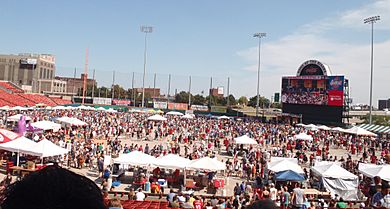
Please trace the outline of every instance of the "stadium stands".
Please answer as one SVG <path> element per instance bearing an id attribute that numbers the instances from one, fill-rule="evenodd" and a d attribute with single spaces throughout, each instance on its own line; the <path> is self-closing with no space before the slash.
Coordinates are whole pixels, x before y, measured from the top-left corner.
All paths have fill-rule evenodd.
<path id="1" fill-rule="evenodd" d="M 33 102 L 35 104 L 33 105 L 40 104 L 46 104 L 48 106 L 55 106 L 58 104 L 51 99 L 50 98 L 40 94 L 20 94 L 18 95 L 24 98 Z"/>
<path id="2" fill-rule="evenodd" d="M 24 93 L 24 91 L 20 88 L 13 84 L 7 81 L 0 81 L 0 87 L 6 90 L 8 90 L 14 93 Z"/>
<path id="3" fill-rule="evenodd" d="M 168 209 L 168 202 L 164 201 L 147 201 L 149 200 L 143 201 L 128 200 L 122 202 L 122 205 L 124 209 L 145 209 Z"/>
<path id="4" fill-rule="evenodd" d="M 72 101 L 68 100 L 66 100 L 59 98 L 49 98 L 58 105 L 61 105 L 72 104 Z"/>
<path id="5" fill-rule="evenodd" d="M 8 103 L 5 105 L 12 106 L 16 106 L 14 105 L 21 106 L 34 106 L 36 103 L 33 102 L 23 97 L 22 97 L 18 94 L 9 93 L 5 91 L 0 89 L 0 98 L 6 102 Z"/>

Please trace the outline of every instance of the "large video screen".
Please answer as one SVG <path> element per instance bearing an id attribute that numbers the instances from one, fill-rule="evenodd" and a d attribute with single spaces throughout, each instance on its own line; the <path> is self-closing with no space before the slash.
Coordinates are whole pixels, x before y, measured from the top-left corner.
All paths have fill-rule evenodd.
<path id="1" fill-rule="evenodd" d="M 298 76 L 294 77 L 282 77 L 282 103 L 287 104 L 295 104 L 314 105 L 337 106 L 343 106 L 343 98 L 344 80 L 344 76 Z"/>

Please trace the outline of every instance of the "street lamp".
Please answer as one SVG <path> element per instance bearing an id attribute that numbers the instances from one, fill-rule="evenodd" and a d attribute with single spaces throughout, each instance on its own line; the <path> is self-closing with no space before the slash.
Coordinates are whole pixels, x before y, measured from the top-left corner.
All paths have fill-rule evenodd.
<path id="1" fill-rule="evenodd" d="M 149 26 L 141 26 L 140 29 L 141 32 L 145 33 L 145 38 L 144 55 L 144 67 L 143 74 L 142 91 L 142 108 L 144 107 L 145 101 L 145 83 L 146 69 L 147 51 L 147 34 L 153 32 L 153 27 Z"/>
<path id="2" fill-rule="evenodd" d="M 380 16 L 374 16 L 364 19 L 364 23 L 367 24 L 371 24 L 371 67 L 370 84 L 370 102 L 369 119 L 369 124 L 372 124 L 372 97 L 373 79 L 373 56 L 374 51 L 373 46 L 373 41 L 374 35 L 373 37 L 374 27 L 374 23 L 375 23 L 380 20 Z"/>
<path id="3" fill-rule="evenodd" d="M 259 109 L 259 90 L 260 74 L 260 54 L 261 38 L 262 38 L 266 36 L 266 33 L 256 33 L 252 36 L 259 39 L 258 48 L 258 56 L 259 54 L 258 61 L 257 78 L 257 91 L 256 108 L 256 117 L 258 117 Z"/>

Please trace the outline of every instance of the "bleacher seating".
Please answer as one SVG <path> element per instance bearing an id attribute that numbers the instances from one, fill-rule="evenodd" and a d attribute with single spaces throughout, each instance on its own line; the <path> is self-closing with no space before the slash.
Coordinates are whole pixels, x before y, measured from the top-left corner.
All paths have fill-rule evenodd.
<path id="1" fill-rule="evenodd" d="M 58 105 L 52 100 L 50 98 L 40 94 L 18 94 L 22 97 L 23 97 L 28 100 L 32 101 L 35 104 L 33 105 L 40 104 L 46 104 L 48 106 L 54 106 Z"/>
<path id="2" fill-rule="evenodd" d="M 20 88 L 13 84 L 7 81 L 0 81 L 0 86 L 14 93 L 24 93 L 24 91 Z"/>
<path id="3" fill-rule="evenodd" d="M 0 107 L 7 106 L 12 106 L 14 105 L 10 105 L 9 102 L 6 101 L 2 99 L 0 99 Z"/>
<path id="4" fill-rule="evenodd" d="M 34 106 L 35 104 L 35 103 L 23 97 L 22 97 L 18 94 L 9 93 L 5 91 L 0 89 L 0 98 L 6 102 L 8 106 L 16 106 L 14 105 L 21 106 Z"/>

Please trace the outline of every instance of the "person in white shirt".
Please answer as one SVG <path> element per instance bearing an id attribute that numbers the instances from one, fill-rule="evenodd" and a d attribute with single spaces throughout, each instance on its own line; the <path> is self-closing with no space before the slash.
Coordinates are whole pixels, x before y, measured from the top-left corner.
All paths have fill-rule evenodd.
<path id="1" fill-rule="evenodd" d="M 139 201 L 144 201 L 146 197 L 147 196 L 143 193 L 141 188 L 139 188 L 137 193 L 136 194 L 136 200 Z"/>
<path id="2" fill-rule="evenodd" d="M 276 201 L 277 200 L 277 196 L 278 192 L 273 183 L 271 183 L 270 187 L 271 185 L 270 192 L 270 196 L 272 201 Z"/>

